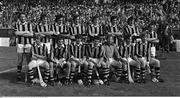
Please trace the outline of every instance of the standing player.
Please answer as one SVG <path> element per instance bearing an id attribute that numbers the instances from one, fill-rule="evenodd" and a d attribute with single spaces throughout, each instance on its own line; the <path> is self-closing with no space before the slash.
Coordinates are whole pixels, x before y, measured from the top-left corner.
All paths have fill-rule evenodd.
<path id="1" fill-rule="evenodd" d="M 105 27 L 99 23 L 99 17 L 98 16 L 94 16 L 92 19 L 93 24 L 90 24 L 88 27 L 88 34 L 90 37 L 99 36 L 104 36 L 106 32 Z"/>
<path id="2" fill-rule="evenodd" d="M 22 12 L 19 16 L 20 21 L 15 24 L 15 28 L 16 30 L 15 34 L 17 37 L 17 48 L 18 58 L 17 73 L 17 82 L 20 81 L 21 81 L 21 76 L 22 64 L 25 57 L 28 64 L 30 61 L 31 56 L 30 54 L 31 44 L 33 44 L 33 37 L 32 39 L 33 35 L 32 24 L 27 22 L 26 21 L 26 15 L 23 13 Z"/>
<path id="3" fill-rule="evenodd" d="M 120 30 L 119 24 L 117 22 L 117 16 L 112 16 L 110 20 L 111 20 L 111 22 L 108 26 L 107 28 L 108 32 L 109 33 L 115 35 L 114 38 L 114 42 L 118 47 L 121 43 L 120 44 L 121 41 L 120 40 L 122 36 L 122 32 Z"/>
<path id="4" fill-rule="evenodd" d="M 73 25 L 69 27 L 69 31 L 71 36 L 82 35 L 87 35 L 87 31 L 86 33 L 87 29 L 86 31 L 86 25 L 81 23 L 81 19 L 80 16 L 74 16 L 74 24 L 71 24 Z"/>
<path id="5" fill-rule="evenodd" d="M 48 56 L 47 51 L 48 53 L 47 47 L 43 44 L 42 44 L 40 40 L 41 40 L 41 39 L 40 35 L 37 35 L 35 39 L 35 42 L 32 47 L 31 52 L 32 56 L 31 60 L 32 59 L 28 65 L 28 73 L 30 86 L 31 86 L 35 83 L 33 83 L 34 75 L 33 76 L 34 72 L 33 69 L 38 67 L 40 66 L 44 68 L 45 68 L 45 72 L 44 75 L 45 73 L 44 81 L 40 81 L 40 85 L 43 87 L 47 87 L 47 82 L 48 84 L 50 69 L 48 61 L 47 63 Z M 40 79 L 40 76 L 39 77 Z"/>

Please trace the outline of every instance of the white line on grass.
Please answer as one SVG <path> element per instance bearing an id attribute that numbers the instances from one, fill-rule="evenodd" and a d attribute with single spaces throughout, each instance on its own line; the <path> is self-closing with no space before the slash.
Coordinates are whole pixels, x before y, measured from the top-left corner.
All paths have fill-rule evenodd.
<path id="1" fill-rule="evenodd" d="M 17 68 L 12 68 L 7 70 L 1 71 L 0 70 L 0 74 L 12 71 L 16 69 Z"/>

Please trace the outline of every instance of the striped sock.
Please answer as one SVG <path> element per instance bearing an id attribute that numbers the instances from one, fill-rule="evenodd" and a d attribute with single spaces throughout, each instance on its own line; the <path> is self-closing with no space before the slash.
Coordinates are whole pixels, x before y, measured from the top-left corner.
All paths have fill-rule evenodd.
<path id="1" fill-rule="evenodd" d="M 17 78 L 20 79 L 21 79 L 21 74 L 22 66 L 19 66 L 18 64 L 17 69 Z"/>
<path id="2" fill-rule="evenodd" d="M 128 71 L 126 70 L 127 71 L 123 71 L 123 75 L 126 81 L 127 79 L 128 81 Z"/>
<path id="3" fill-rule="evenodd" d="M 159 79 L 160 77 L 160 67 L 155 67 L 156 78 Z"/>
<path id="4" fill-rule="evenodd" d="M 142 79 L 145 79 L 145 68 L 141 68 L 141 73 Z"/>
<path id="5" fill-rule="evenodd" d="M 45 74 L 44 80 L 47 84 L 49 79 L 50 73 L 50 72 L 51 71 L 47 70 L 46 69 Z"/>
<path id="6" fill-rule="evenodd" d="M 156 77 L 155 70 L 154 66 L 150 66 L 151 72 L 151 78 L 155 78 Z"/>
<path id="7" fill-rule="evenodd" d="M 28 70 L 28 74 L 29 78 L 28 77 L 30 83 L 31 81 L 32 83 L 33 78 L 34 80 L 33 70 Z"/>
<path id="8" fill-rule="evenodd" d="M 135 77 L 137 80 L 140 79 L 140 75 L 141 71 L 140 68 L 136 68 L 136 73 Z"/>
<path id="9" fill-rule="evenodd" d="M 74 77 L 75 73 L 76 72 L 71 72 L 70 75 L 70 82 L 73 82 Z"/>
<path id="10" fill-rule="evenodd" d="M 117 68 L 116 71 L 117 72 L 116 76 L 121 78 L 122 76 L 122 68 Z"/>
<path id="11" fill-rule="evenodd" d="M 92 77 L 93 69 L 89 68 L 87 74 L 88 82 L 92 83 L 90 82 L 92 82 Z"/>
<path id="12" fill-rule="evenodd" d="M 104 80 L 104 82 L 108 81 L 110 69 L 108 68 L 103 68 L 102 72 Z"/>
<path id="13" fill-rule="evenodd" d="M 55 81 L 53 80 L 55 80 L 53 76 L 50 76 L 50 81 L 53 82 Z"/>

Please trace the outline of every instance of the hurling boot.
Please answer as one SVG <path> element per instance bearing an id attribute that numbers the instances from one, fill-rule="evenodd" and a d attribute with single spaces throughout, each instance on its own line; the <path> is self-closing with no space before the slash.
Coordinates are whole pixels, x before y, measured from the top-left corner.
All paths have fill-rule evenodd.
<path id="1" fill-rule="evenodd" d="M 160 78 L 160 67 L 155 67 L 156 78 L 158 81 L 159 82 L 164 82 L 164 80 Z"/>

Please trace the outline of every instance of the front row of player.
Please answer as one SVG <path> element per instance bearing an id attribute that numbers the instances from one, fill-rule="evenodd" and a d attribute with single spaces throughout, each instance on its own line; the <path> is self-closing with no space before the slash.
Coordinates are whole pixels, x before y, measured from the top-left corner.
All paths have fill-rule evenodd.
<path id="1" fill-rule="evenodd" d="M 75 36 L 75 40 L 71 39 L 71 44 L 65 45 L 63 36 L 58 36 L 57 45 L 49 50 L 40 40 L 41 38 L 40 36 L 36 36 L 35 40 L 35 44 L 32 45 L 32 59 L 28 65 L 28 78 L 29 82 L 28 84 L 32 85 L 39 82 L 41 86 L 45 87 L 48 85 L 63 85 L 61 84 L 68 85 L 73 83 L 77 83 L 80 85 L 90 85 L 94 84 L 99 85 L 105 84 L 106 85 L 110 85 L 110 79 L 120 83 L 124 82 L 128 83 L 132 82 L 141 83 L 146 83 L 146 70 L 150 71 L 151 78 L 153 82 L 164 82 L 160 77 L 160 61 L 151 56 L 147 56 L 148 50 L 148 46 L 144 36 L 141 37 L 141 41 L 137 44 L 131 43 L 130 37 L 126 37 L 124 41 L 121 46 L 116 46 L 113 42 L 113 36 L 108 35 L 106 41 L 107 42 L 102 42 L 101 38 L 97 36 L 93 38 L 93 43 L 82 42 L 82 36 Z M 39 80 L 34 76 L 35 72 L 39 72 L 38 73 Z M 142 47 L 139 51 L 137 47 Z M 41 74 L 42 70 L 43 70 L 44 74 Z M 42 67 L 43 69 L 41 69 L 38 67 Z"/>

